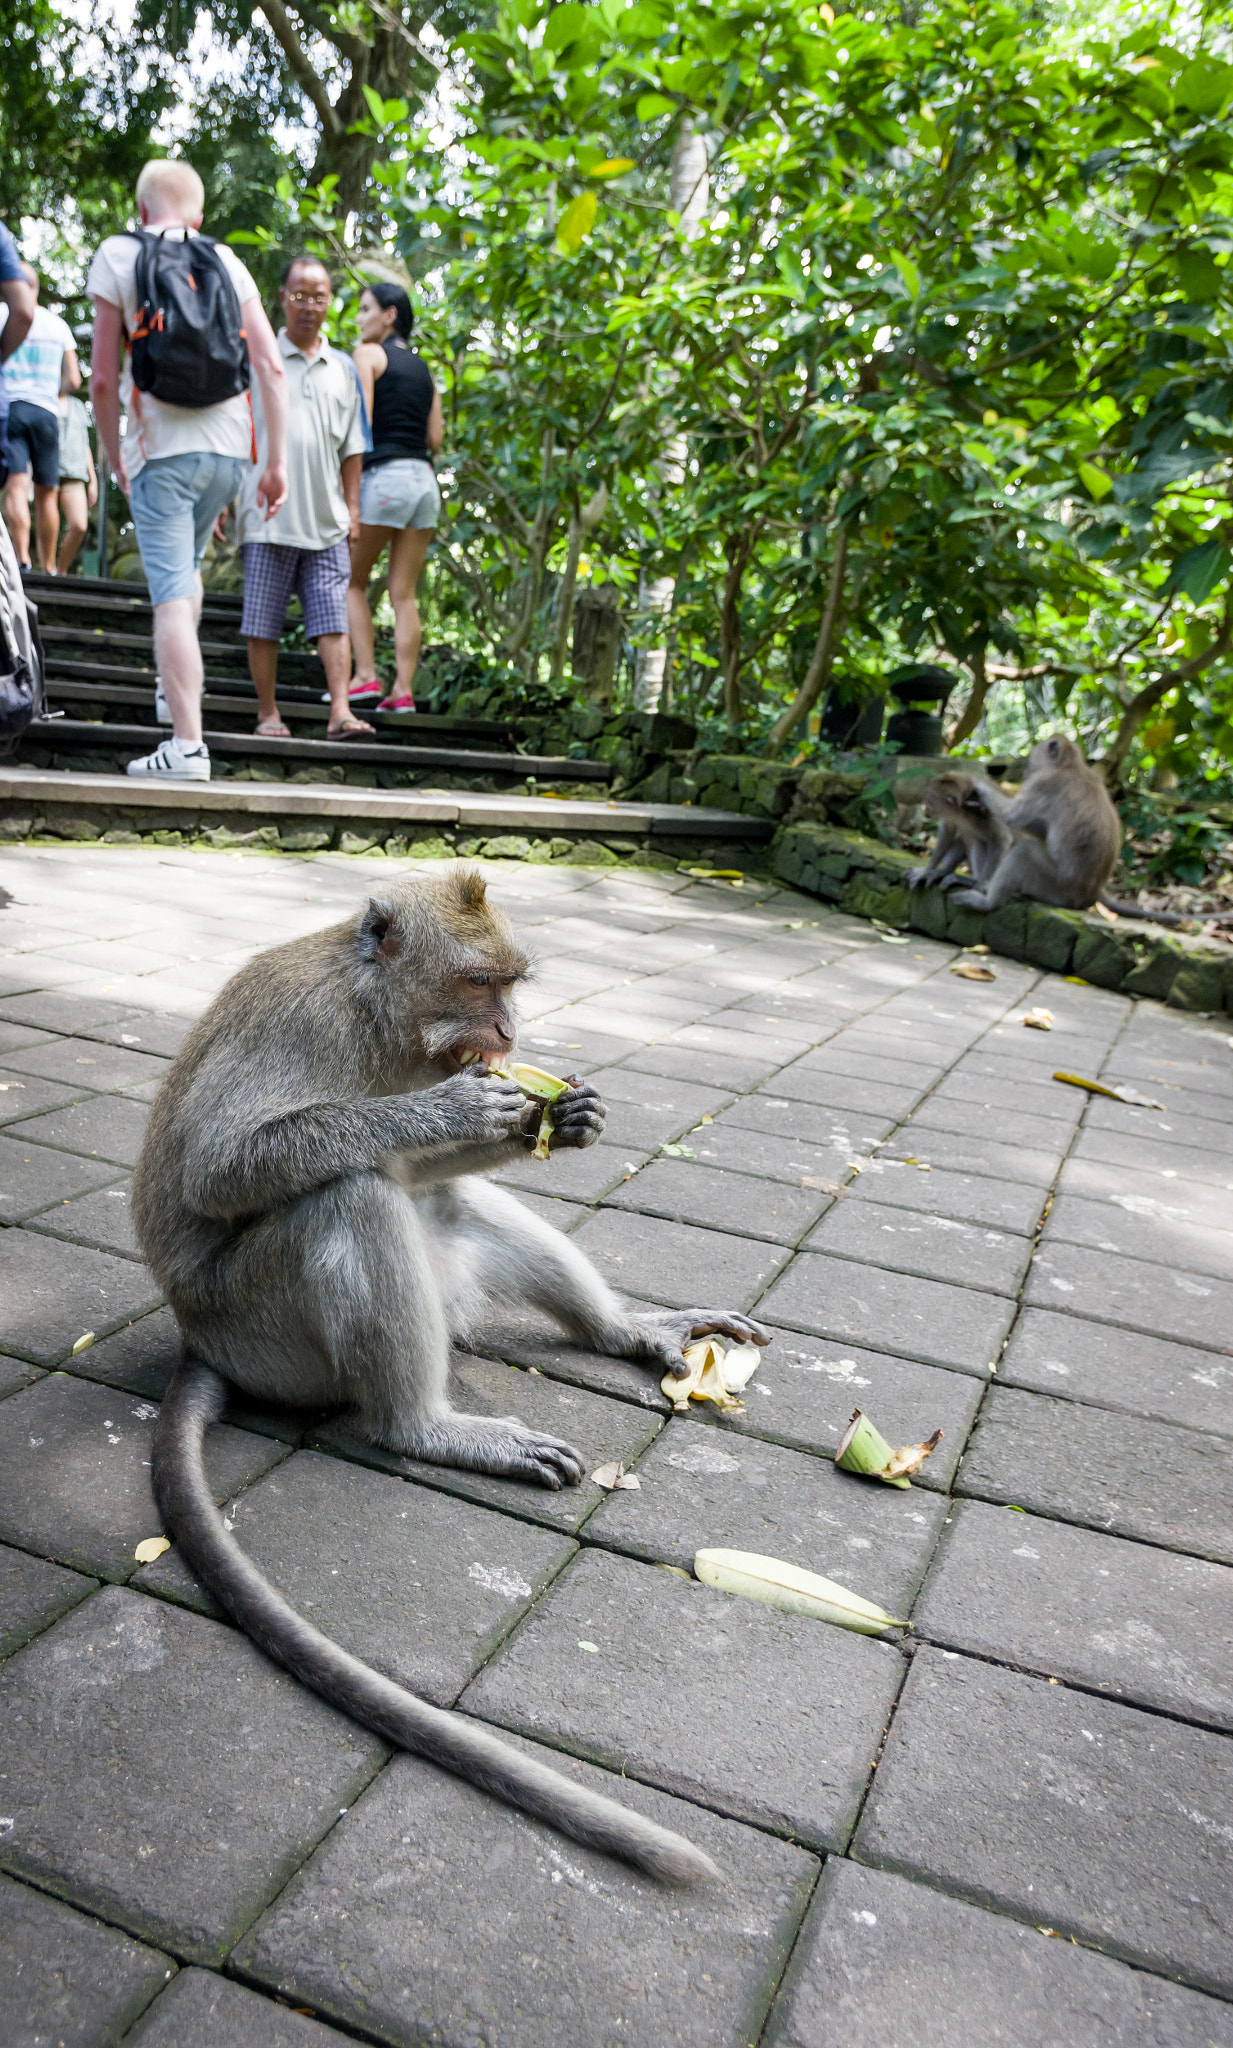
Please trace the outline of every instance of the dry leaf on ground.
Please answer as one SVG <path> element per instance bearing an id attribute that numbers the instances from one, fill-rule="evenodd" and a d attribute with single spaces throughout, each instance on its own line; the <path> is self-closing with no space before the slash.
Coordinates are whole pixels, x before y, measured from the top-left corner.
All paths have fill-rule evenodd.
<path id="1" fill-rule="evenodd" d="M 635 1475 L 626 1473 L 622 1464 L 614 1462 L 600 1466 L 591 1475 L 591 1480 L 605 1490 L 640 1490 L 640 1481 Z"/>
<path id="2" fill-rule="evenodd" d="M 1111 1085 L 1069 1073 L 1060 1071 L 1054 1073 L 1053 1080 L 1081 1088 L 1089 1092 L 1118 1100 L 1129 1105 L 1163 1111 L 1166 1106 L 1128 1085 Z"/>
<path id="3" fill-rule="evenodd" d="M 964 978 L 982 982 L 994 982 L 997 977 L 995 971 L 982 965 L 965 960 L 954 964 L 950 968 L 951 974 Z"/>
<path id="4" fill-rule="evenodd" d="M 1046 1031 L 1051 1030 L 1053 1023 L 1053 1013 L 1046 1008 L 1036 1007 L 1024 1015 L 1021 1020 L 1024 1026 L 1037 1030 Z"/>
<path id="5" fill-rule="evenodd" d="M 163 1535 L 142 1540 L 135 1548 L 134 1555 L 136 1561 L 142 1564 L 151 1563 L 171 1548 L 170 1540 Z"/>

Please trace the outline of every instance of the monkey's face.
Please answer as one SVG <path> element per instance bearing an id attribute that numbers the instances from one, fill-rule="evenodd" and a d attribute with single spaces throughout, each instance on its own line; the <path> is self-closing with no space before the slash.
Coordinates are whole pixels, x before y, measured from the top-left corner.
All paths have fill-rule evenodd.
<path id="1" fill-rule="evenodd" d="M 928 814 L 938 820 L 956 821 L 966 798 L 972 792 L 972 785 L 968 779 L 948 775 L 935 778 L 922 792 L 921 803 Z"/>
<path id="2" fill-rule="evenodd" d="M 438 876 L 407 878 L 382 899 L 372 899 L 355 927 L 368 999 L 378 1003 L 392 1033 L 415 1069 L 427 1066 L 449 1075 L 472 1063 L 476 1055 L 488 1061 L 507 1059 L 517 1043 L 514 992 L 529 970 L 529 958 L 504 915 L 486 900 L 484 880 L 477 870 L 459 867 Z"/>
<path id="3" fill-rule="evenodd" d="M 452 984 L 441 991 L 441 1014 L 425 1032 L 425 1049 L 453 1073 L 471 1063 L 475 1054 L 488 1061 L 505 1060 L 513 1050 L 518 1036 L 513 997 L 521 974 L 499 964 L 490 968 L 479 966 L 455 978 Z"/>

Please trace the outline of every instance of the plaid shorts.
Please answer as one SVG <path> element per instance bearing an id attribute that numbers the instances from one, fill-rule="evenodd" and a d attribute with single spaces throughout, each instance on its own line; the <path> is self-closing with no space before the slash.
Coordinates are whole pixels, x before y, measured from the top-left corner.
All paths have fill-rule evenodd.
<path id="1" fill-rule="evenodd" d="M 307 637 L 347 633 L 346 594 L 350 579 L 350 555 L 347 540 L 342 540 L 320 552 L 263 542 L 246 543 L 243 548 L 244 584 L 242 635 L 277 642 L 282 633 L 288 607 L 293 594 L 300 597 Z"/>

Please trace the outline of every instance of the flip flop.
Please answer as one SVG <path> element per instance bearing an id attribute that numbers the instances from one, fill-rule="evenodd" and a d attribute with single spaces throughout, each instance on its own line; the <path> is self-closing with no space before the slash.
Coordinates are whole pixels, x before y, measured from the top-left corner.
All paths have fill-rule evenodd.
<path id="1" fill-rule="evenodd" d="M 278 716 L 258 722 L 255 728 L 255 736 L 280 739 L 292 737 L 291 731 Z"/>
<path id="2" fill-rule="evenodd" d="M 362 738 L 375 735 L 375 729 L 365 721 L 349 716 L 340 727 L 327 726 L 325 738 L 332 741 L 342 741 Z"/>

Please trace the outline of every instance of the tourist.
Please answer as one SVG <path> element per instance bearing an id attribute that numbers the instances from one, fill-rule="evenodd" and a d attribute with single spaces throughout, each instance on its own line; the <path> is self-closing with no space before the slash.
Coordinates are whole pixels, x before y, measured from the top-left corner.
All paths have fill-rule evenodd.
<path id="1" fill-rule="evenodd" d="M 348 613 L 356 666 L 350 701 L 376 704 L 381 712 L 414 712 L 413 681 L 420 652 L 421 626 L 415 590 L 439 518 L 440 496 L 431 461 L 445 439 L 441 401 L 426 364 L 408 345 L 414 316 L 405 290 L 381 281 L 363 289 L 359 309 L 361 344 L 353 354 L 372 428 L 372 449 L 363 458 L 359 535 L 352 545 Z M 395 683 L 386 696 L 376 676 L 372 620 L 367 595 L 372 569 L 389 544 L 388 588 L 395 615 Z"/>
<path id="2" fill-rule="evenodd" d="M 7 429 L 8 465 L 4 511 L 20 564 L 27 572 L 31 567 L 30 489 L 33 480 L 34 516 L 39 566 L 46 573 L 55 574 L 59 523 L 59 407 L 62 390 L 75 391 L 82 383 L 73 334 L 63 319 L 39 304 L 39 277 L 31 265 L 23 264 L 21 269 L 34 297 L 34 313 L 26 338 L 7 360 L 4 373 L 9 406 Z"/>
<path id="3" fill-rule="evenodd" d="M 264 519 L 258 504 L 256 470 L 248 471 L 237 506 L 237 536 L 244 564 L 243 632 L 247 639 L 250 670 L 258 695 L 258 736 L 289 738 L 276 699 L 279 642 L 290 599 L 299 596 L 307 636 L 317 642 L 332 703 L 327 739 L 351 739 L 373 734 L 373 728 L 350 711 L 348 695 L 351 665 L 347 621 L 347 596 L 350 573 L 349 539 L 360 532 L 361 457 L 368 441 L 359 388 L 349 360 L 332 348 L 321 332 L 334 295 L 330 273 L 319 259 L 300 256 L 287 265 L 279 295 L 285 323 L 276 338 L 287 376 L 287 499 L 276 518 Z M 253 396 L 259 466 L 265 461 L 265 424 L 258 393 Z"/>
<path id="4" fill-rule="evenodd" d="M 62 576 L 67 573 L 85 541 L 88 525 L 88 512 L 98 501 L 98 483 L 90 443 L 89 417 L 85 404 L 73 395 L 62 395 L 60 399 L 58 508 L 62 524 L 57 569 Z"/>
<path id="5" fill-rule="evenodd" d="M 25 339 L 32 323 L 35 307 L 33 292 L 26 278 L 16 244 L 8 228 L 0 223 L 0 304 L 4 317 L 0 340 L 0 486 L 7 478 L 7 452 L 6 433 L 8 398 L 5 369 L 12 355 Z"/>
<path id="6" fill-rule="evenodd" d="M 220 511 L 235 497 L 254 452 L 248 366 L 257 377 L 264 414 L 268 456 L 255 495 L 267 518 L 275 517 L 287 494 L 284 462 L 285 380 L 283 360 L 251 275 L 230 249 L 199 235 L 205 196 L 198 174 L 181 161 L 156 160 L 143 168 L 136 192 L 142 231 L 107 238 L 92 261 L 87 286 L 95 301 L 91 388 L 98 430 L 120 487 L 128 496 L 153 610 L 155 663 L 174 732 L 148 756 L 128 762 L 128 775 L 164 780 L 209 780 L 210 756 L 202 736 L 202 660 L 197 632 L 202 602 L 200 565 Z M 127 411 L 127 432 L 121 441 L 121 403 Z"/>

